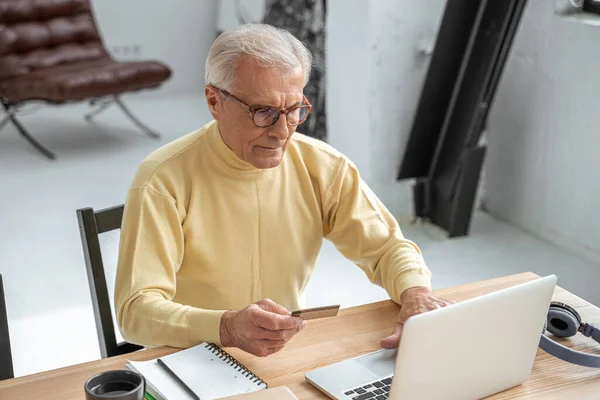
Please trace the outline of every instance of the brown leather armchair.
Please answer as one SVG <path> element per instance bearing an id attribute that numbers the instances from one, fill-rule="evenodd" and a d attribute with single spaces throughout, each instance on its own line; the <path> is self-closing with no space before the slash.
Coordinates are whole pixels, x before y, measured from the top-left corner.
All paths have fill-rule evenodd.
<path id="1" fill-rule="evenodd" d="M 171 69 L 162 63 L 153 61 L 133 62 L 119 62 L 111 58 L 104 46 L 96 25 L 89 0 L 0 0 L 0 100 L 6 112 L 4 118 L 0 117 L 0 129 L 9 122 L 13 123 L 21 135 L 48 158 L 54 159 L 55 155 L 43 146 L 27 132 L 17 118 L 17 110 L 27 102 L 38 101 L 58 105 L 70 102 L 87 101 L 97 108 L 85 117 L 89 120 L 113 103 L 121 108 L 136 125 L 151 137 L 160 137 L 141 123 L 126 107 L 119 95 L 128 92 L 158 87 L 171 76 Z"/>

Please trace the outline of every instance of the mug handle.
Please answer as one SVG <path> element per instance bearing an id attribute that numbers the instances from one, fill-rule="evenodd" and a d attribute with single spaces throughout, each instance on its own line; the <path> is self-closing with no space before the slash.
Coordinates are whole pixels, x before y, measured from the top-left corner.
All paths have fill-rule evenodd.
<path id="1" fill-rule="evenodd" d="M 140 374 L 142 378 L 142 389 L 143 387 L 142 396 L 142 400 L 146 399 L 146 381 L 144 376 Z"/>

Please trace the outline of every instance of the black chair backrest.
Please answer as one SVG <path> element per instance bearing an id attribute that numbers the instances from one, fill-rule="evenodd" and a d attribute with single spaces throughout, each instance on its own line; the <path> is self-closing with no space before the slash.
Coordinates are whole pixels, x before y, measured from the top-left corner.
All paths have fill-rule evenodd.
<path id="1" fill-rule="evenodd" d="M 142 349 L 141 346 L 126 342 L 117 343 L 113 321 L 113 317 L 101 251 L 99 238 L 100 234 L 121 228 L 124 206 L 122 205 L 95 212 L 92 208 L 77 209 L 77 214 L 91 295 L 100 349 L 102 358 L 128 353 Z"/>
<path id="2" fill-rule="evenodd" d="M 13 378 L 14 374 L 12 360 L 12 356 L 9 331 L 8 326 L 8 322 L 2 276 L 0 273 L 0 380 L 9 379 Z"/>

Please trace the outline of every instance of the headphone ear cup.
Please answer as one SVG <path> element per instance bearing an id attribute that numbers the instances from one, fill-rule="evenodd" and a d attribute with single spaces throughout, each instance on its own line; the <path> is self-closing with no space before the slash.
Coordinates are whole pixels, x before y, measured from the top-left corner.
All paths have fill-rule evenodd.
<path id="1" fill-rule="evenodd" d="M 550 307 L 547 317 L 547 330 L 554 335 L 558 337 L 570 337 L 576 335 L 580 326 L 580 322 L 576 315 L 562 308 L 554 307 Z"/>

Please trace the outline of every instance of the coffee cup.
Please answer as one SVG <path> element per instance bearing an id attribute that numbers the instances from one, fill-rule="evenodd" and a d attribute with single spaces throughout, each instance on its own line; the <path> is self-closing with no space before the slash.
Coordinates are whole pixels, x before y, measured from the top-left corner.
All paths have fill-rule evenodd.
<path id="1" fill-rule="evenodd" d="M 114 370 L 103 372 L 93 376 L 86 381 L 84 387 L 86 396 L 86 400 L 104 400 L 108 399 L 115 400 L 144 400 L 145 390 L 145 380 L 141 374 L 127 370 Z"/>

